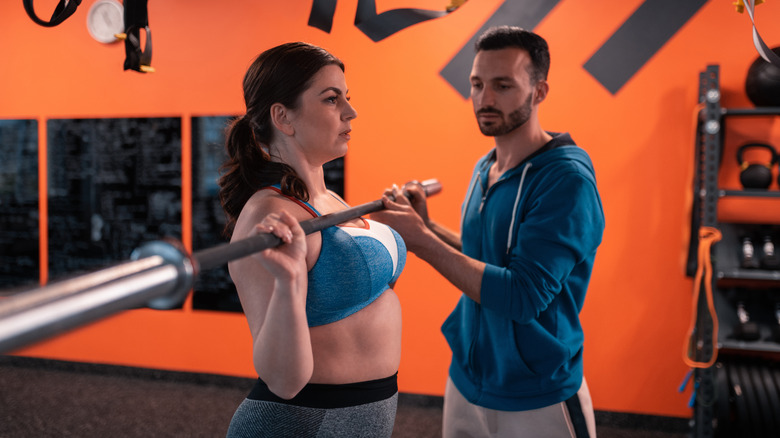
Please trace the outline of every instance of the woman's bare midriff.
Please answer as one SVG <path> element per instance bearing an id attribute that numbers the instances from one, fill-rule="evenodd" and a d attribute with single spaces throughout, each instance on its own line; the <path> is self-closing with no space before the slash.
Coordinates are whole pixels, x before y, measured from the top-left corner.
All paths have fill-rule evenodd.
<path id="1" fill-rule="evenodd" d="M 345 319 L 310 329 L 314 363 L 314 368 L 311 383 L 343 384 L 378 379 L 390 376 L 396 373 L 400 362 L 401 348 L 401 307 L 398 297 L 392 289 L 388 289 L 371 304 Z"/>

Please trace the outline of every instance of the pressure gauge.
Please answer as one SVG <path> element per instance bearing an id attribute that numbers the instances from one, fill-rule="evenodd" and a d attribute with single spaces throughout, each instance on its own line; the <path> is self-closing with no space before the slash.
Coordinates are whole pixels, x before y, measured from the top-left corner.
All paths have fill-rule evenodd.
<path id="1" fill-rule="evenodd" d="M 124 33 L 124 17 L 123 6 L 118 0 L 97 0 L 89 9 L 87 17 L 87 27 L 90 34 L 96 41 L 107 44 L 115 42 L 119 39 L 114 35 Z"/>

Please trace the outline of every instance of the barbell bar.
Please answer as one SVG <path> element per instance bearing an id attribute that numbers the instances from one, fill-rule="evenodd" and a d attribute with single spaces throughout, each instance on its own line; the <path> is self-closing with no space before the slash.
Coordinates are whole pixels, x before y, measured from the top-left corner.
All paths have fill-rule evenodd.
<path id="1" fill-rule="evenodd" d="M 133 251 L 130 260 L 90 273 L 62 280 L 34 289 L 18 292 L 0 300 L 0 354 L 14 350 L 107 317 L 124 310 L 141 307 L 164 310 L 178 307 L 183 303 L 193 286 L 198 273 L 218 267 L 226 263 L 281 244 L 282 240 L 270 233 L 262 233 L 252 237 L 202 250 L 189 254 L 181 243 L 173 240 L 150 241 Z M 300 222 L 306 235 L 383 209 L 383 203 L 381 199 Z M 438 180 L 430 179 L 419 183 L 427 196 L 439 193 L 442 187 Z"/>

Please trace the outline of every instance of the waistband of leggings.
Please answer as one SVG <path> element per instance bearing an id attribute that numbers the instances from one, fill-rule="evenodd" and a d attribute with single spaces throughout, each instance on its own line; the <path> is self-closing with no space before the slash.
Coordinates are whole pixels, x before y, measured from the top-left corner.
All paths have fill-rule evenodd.
<path id="1" fill-rule="evenodd" d="M 391 397 L 398 392 L 397 373 L 389 377 L 367 381 L 343 384 L 327 384 L 309 383 L 293 398 L 288 400 L 277 397 L 259 377 L 247 398 L 253 400 L 268 401 L 291 405 L 316 408 L 340 408 L 354 406 L 381 401 Z"/>

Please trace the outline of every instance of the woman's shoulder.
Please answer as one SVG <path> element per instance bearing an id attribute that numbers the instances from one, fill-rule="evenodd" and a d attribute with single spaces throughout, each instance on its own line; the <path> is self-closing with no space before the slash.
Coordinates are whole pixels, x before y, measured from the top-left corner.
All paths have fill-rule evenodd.
<path id="1" fill-rule="evenodd" d="M 314 216 L 305 205 L 301 205 L 300 202 L 283 195 L 275 190 L 271 190 L 261 189 L 254 193 L 248 200 L 244 206 L 238 218 L 233 235 L 233 239 L 245 237 L 257 223 L 270 214 L 286 211 L 300 221 L 310 219 Z"/>

